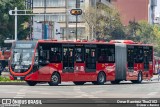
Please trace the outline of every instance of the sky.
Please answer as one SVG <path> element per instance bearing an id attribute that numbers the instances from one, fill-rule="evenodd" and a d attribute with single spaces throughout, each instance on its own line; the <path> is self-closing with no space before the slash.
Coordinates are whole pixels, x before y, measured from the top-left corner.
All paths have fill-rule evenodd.
<path id="1" fill-rule="evenodd" d="M 157 5 L 155 9 L 155 16 L 159 15 L 160 17 L 160 0 L 157 0 Z"/>

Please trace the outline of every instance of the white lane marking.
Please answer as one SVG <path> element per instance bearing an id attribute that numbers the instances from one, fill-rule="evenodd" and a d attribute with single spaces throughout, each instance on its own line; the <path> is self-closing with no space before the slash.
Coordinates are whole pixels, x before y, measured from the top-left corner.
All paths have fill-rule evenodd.
<path id="1" fill-rule="evenodd" d="M 28 89 L 27 87 L 24 87 L 17 92 L 15 97 L 13 98 L 24 98 L 26 93 Z"/>
<path id="2" fill-rule="evenodd" d="M 15 98 L 22 98 L 24 97 L 15 96 L 17 97 L 12 97 Z"/>
<path id="3" fill-rule="evenodd" d="M 18 92 L 16 92 L 0 92 L 0 94 L 14 94 Z"/>
<path id="4" fill-rule="evenodd" d="M 95 96 L 88 93 L 84 92 L 80 89 L 80 86 L 76 86 L 72 89 L 79 95 L 74 97 L 79 98 L 99 98 Z"/>
<path id="5" fill-rule="evenodd" d="M 156 95 L 158 92 L 151 92 L 146 95 L 152 96 Z"/>

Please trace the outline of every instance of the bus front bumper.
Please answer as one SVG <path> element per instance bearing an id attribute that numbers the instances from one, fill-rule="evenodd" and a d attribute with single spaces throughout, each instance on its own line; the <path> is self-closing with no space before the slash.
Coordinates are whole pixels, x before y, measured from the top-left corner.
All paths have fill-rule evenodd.
<path id="1" fill-rule="evenodd" d="M 25 76 L 16 76 L 10 75 L 10 80 L 15 80 L 28 81 L 38 81 L 38 74 L 37 73 L 39 72 L 36 72 L 29 74 Z"/>

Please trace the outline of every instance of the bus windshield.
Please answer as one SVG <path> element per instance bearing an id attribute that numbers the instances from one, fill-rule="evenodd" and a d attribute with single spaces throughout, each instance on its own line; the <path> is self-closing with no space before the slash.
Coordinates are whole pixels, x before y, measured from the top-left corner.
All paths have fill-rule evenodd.
<path id="1" fill-rule="evenodd" d="M 13 43 L 12 50 L 11 61 L 11 65 L 12 69 L 16 72 L 20 71 L 24 72 L 28 70 L 31 66 L 32 62 L 32 57 L 33 59 L 35 45 L 36 43 L 32 41 L 28 42 L 30 41 L 26 42 L 18 41 L 14 44 Z"/>
<path id="2" fill-rule="evenodd" d="M 18 65 L 16 64 L 21 65 L 31 65 L 32 61 L 32 57 L 34 52 L 34 49 L 14 49 L 13 52 L 12 64 L 14 64 Z"/>

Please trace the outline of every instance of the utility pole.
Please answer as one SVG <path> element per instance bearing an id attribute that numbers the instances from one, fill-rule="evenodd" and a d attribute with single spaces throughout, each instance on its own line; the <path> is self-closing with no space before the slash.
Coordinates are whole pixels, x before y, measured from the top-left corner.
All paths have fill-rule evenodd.
<path id="1" fill-rule="evenodd" d="M 76 39 L 77 41 L 78 32 L 77 31 L 77 27 L 78 19 L 78 15 L 76 15 Z"/>
<path id="2" fill-rule="evenodd" d="M 33 10 L 33 0 L 25 0 L 25 3 L 26 9 L 30 9 Z M 33 20 L 33 16 L 31 16 L 30 19 L 29 25 L 30 29 L 30 33 L 29 37 L 31 40 L 32 36 L 32 32 Z M 32 12 L 33 14 L 33 11 Z"/>
<path id="3" fill-rule="evenodd" d="M 15 7 L 15 41 L 17 41 L 17 7 Z"/>
<path id="4" fill-rule="evenodd" d="M 46 27 L 46 0 L 44 0 L 44 33 L 43 40 L 45 37 L 46 31 L 45 27 L 46 29 L 45 25 Z"/>
<path id="5" fill-rule="evenodd" d="M 68 0 L 65 0 L 66 12 L 66 16 L 65 17 L 66 21 L 65 19 L 66 25 L 66 38 L 68 41 L 68 23 L 69 25 L 68 20 Z M 63 36 L 63 41 L 64 39 L 64 34 Z"/>
<path id="6" fill-rule="evenodd" d="M 78 15 L 76 15 L 76 42 L 77 40 L 78 34 L 77 29 L 78 17 Z M 76 0 L 76 10 L 78 7 L 78 0 Z"/>
<path id="7" fill-rule="evenodd" d="M 70 12 L 71 15 L 75 15 L 76 17 L 76 41 L 77 39 L 77 33 L 78 35 L 77 31 L 77 27 L 78 15 L 81 15 L 82 14 L 82 10 L 80 9 L 79 9 L 75 8 L 77 9 L 72 9 Z"/>
<path id="8" fill-rule="evenodd" d="M 32 33 L 33 31 L 32 27 L 33 29 L 32 25 L 33 27 L 33 15 L 31 18 L 32 24 L 30 24 L 30 33 L 31 31 L 30 35 L 30 39 L 33 39 Z M 33 10 L 33 0 L 31 0 L 31 9 Z M 32 11 L 32 12 L 33 12 L 34 11 Z"/>
<path id="9" fill-rule="evenodd" d="M 95 18 L 96 18 L 96 20 L 95 20 L 95 29 L 93 28 L 92 30 L 93 30 L 92 33 L 94 35 L 92 37 L 94 37 L 91 39 L 96 38 L 97 39 L 97 36 L 96 33 L 97 33 L 97 0 L 94 0 L 94 5 L 95 5 L 94 7 L 95 7 Z M 95 30 L 95 31 L 94 31 Z"/>

